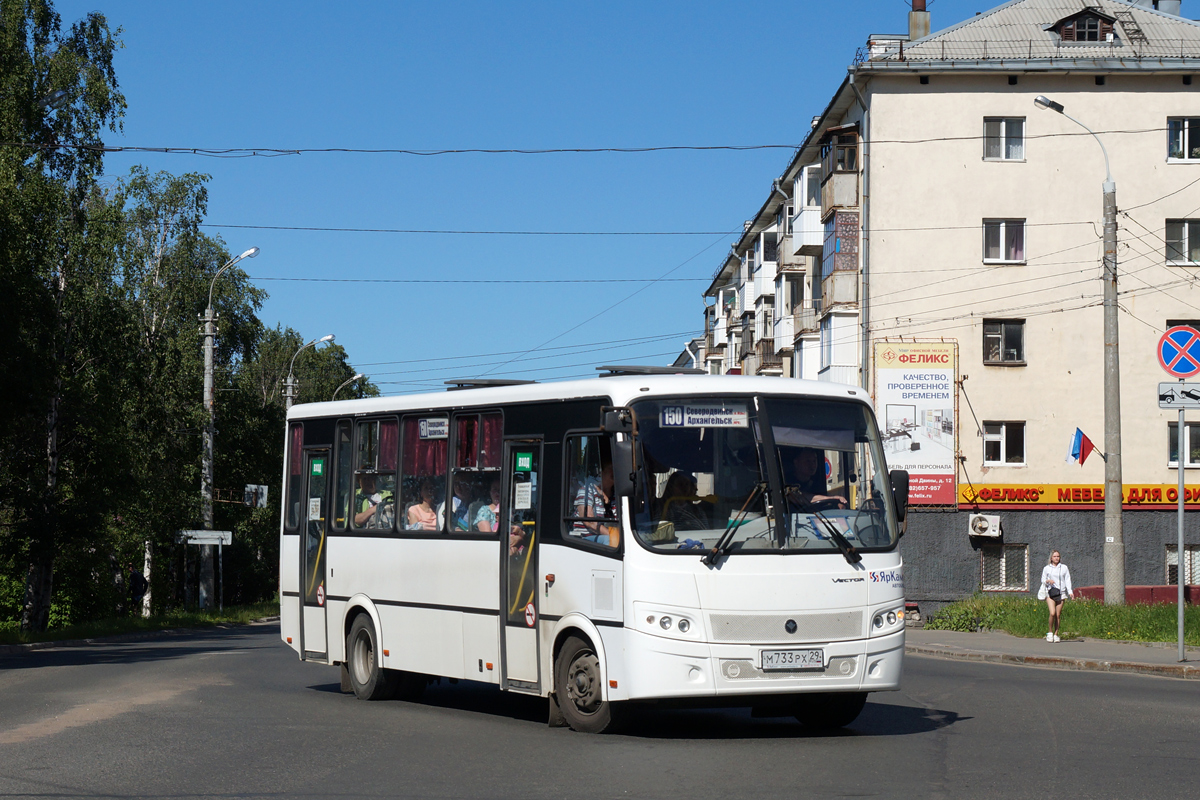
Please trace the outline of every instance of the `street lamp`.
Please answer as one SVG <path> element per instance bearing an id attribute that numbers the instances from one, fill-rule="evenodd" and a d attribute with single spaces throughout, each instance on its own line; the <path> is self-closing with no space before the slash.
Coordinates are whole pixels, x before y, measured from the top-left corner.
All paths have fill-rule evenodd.
<path id="1" fill-rule="evenodd" d="M 289 367 L 289 372 L 286 380 L 284 393 L 286 398 L 286 408 L 290 409 L 293 405 L 297 388 L 297 382 L 294 376 L 294 363 L 296 359 L 303 350 L 321 343 L 330 342 L 334 341 L 335 337 L 332 333 L 319 339 L 315 339 L 301 346 L 292 357 Z"/>
<path id="2" fill-rule="evenodd" d="M 356 373 L 355 375 L 338 386 L 333 393 L 331 400 L 335 400 L 339 391 L 351 383 L 364 377 L 364 373 Z"/>
<path id="3" fill-rule="evenodd" d="M 213 378 L 215 323 L 216 316 L 212 307 L 212 296 L 216 280 L 226 271 L 244 259 L 256 257 L 260 249 L 256 247 L 252 247 L 228 262 L 218 270 L 211 281 L 205 313 L 201 320 L 204 324 L 202 333 L 204 361 L 203 403 L 207 418 L 203 431 L 202 473 L 201 478 L 202 510 L 202 529 L 213 530 L 213 444 L 215 429 Z M 211 545 L 201 545 L 201 575 L 199 590 L 199 608 L 207 608 L 213 585 L 213 554 Z"/>
<path id="4" fill-rule="evenodd" d="M 1112 178 L 1107 151 L 1094 131 L 1065 112 L 1064 106 L 1044 96 L 1037 96 L 1034 101 L 1038 107 L 1055 111 L 1078 125 L 1094 137 L 1105 158 L 1106 174 L 1103 186 L 1103 234 L 1104 256 L 1103 284 L 1104 332 L 1104 356 L 1105 502 L 1103 559 L 1104 567 L 1105 602 L 1110 605 L 1123 605 L 1125 598 L 1125 550 L 1123 536 L 1122 503 L 1123 480 L 1121 456 L 1121 432 L 1116 241 L 1116 186 Z"/>

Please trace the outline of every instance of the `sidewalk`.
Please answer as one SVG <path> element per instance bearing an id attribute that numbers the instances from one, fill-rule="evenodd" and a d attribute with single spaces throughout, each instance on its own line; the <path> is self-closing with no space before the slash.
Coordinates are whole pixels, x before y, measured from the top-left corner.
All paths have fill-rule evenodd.
<path id="1" fill-rule="evenodd" d="M 1136 673 L 1188 679 L 1200 679 L 1200 648 L 1186 647 L 1187 663 L 1178 663 L 1178 644 L 1144 643 L 1079 638 L 1053 643 L 1040 639 L 1019 638 L 1003 632 L 974 633 L 908 628 L 906 632 L 906 654 L 1051 668 Z"/>

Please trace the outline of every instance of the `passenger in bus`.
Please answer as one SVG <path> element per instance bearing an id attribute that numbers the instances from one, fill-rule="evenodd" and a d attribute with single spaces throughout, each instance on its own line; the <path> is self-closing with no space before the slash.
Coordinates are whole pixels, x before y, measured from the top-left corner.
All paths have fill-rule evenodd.
<path id="1" fill-rule="evenodd" d="M 788 485 L 787 498 L 793 508 L 803 510 L 824 503 L 844 509 L 848 504 L 843 496 L 826 494 L 827 490 L 823 453 L 820 449 L 804 447 L 797 449 L 793 457 L 791 475 L 784 477 Z"/>
<path id="2" fill-rule="evenodd" d="M 499 505 L 501 493 L 501 479 L 497 477 L 491 482 L 489 492 L 490 502 L 480 507 L 475 515 L 474 529 L 482 532 L 494 532 L 498 530 L 499 510 Z"/>
<path id="3" fill-rule="evenodd" d="M 602 465 L 600 479 L 590 476 L 586 477 L 577 490 L 574 502 L 575 517 L 585 518 L 576 520 L 572 527 L 572 535 L 604 545 L 610 544 L 610 527 L 601 520 L 616 520 L 615 503 L 612 496 L 614 487 L 613 469 L 611 462 Z"/>
<path id="4" fill-rule="evenodd" d="M 421 481 L 419 489 L 420 500 L 410 505 L 407 511 L 407 530 L 437 530 L 437 515 L 434 509 L 434 495 L 435 491 L 433 483 L 430 479 L 426 478 Z"/>
<path id="5" fill-rule="evenodd" d="M 471 526 L 468 518 L 471 502 L 474 495 L 474 486 L 472 481 L 462 475 L 456 475 L 453 480 L 452 495 L 449 502 L 451 507 L 449 528 L 450 532 L 464 532 L 470 530 Z M 437 528 L 441 529 L 441 522 L 444 517 L 447 503 L 443 502 L 439 505 L 437 513 Z"/>
<path id="6" fill-rule="evenodd" d="M 703 530 L 711 527 L 706 510 L 697 500 L 698 484 L 696 479 L 690 472 L 678 471 L 670 476 L 664 489 L 659 520 L 671 522 L 676 530 Z"/>
<path id="7" fill-rule="evenodd" d="M 376 477 L 373 473 L 359 473 L 358 478 L 359 487 L 356 491 L 354 522 L 355 527 L 385 528 L 391 526 L 390 507 L 393 497 L 391 492 L 381 492 L 377 490 Z"/>

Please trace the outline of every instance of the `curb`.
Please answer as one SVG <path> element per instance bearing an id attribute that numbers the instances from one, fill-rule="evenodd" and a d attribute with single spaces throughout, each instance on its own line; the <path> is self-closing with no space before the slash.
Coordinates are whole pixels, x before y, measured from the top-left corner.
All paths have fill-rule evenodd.
<path id="1" fill-rule="evenodd" d="M 1159 665 L 1136 662 L 1099 660 L 1093 659 L 1018 655 L 976 651 L 962 651 L 917 645 L 905 645 L 906 654 L 930 656 L 949 659 L 998 663 L 1059 669 L 1141 674 L 1181 679 L 1200 679 L 1200 666 L 1188 664 Z"/>
<path id="2" fill-rule="evenodd" d="M 159 630 L 82 639 L 46 641 L 11 645 L 0 645 L 0 655 L 17 655 L 33 651 L 62 647 L 74 647 L 101 644 L 135 642 L 167 637 L 207 629 L 227 629 L 239 626 L 227 623 L 211 626 L 180 628 L 167 628 Z M 252 625 L 279 622 L 280 616 L 272 616 L 253 620 L 244 624 Z"/>

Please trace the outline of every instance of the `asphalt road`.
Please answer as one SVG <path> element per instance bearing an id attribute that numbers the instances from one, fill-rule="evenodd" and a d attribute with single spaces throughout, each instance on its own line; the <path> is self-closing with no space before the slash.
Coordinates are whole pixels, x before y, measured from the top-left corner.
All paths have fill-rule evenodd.
<path id="1" fill-rule="evenodd" d="M 337 670 L 301 663 L 279 639 L 276 624 L 174 635 L 159 640 L 58 649 L 0 658 L 0 797 L 265 798 L 299 797 L 398 798 L 634 798 L 949 797 L 1064 798 L 1195 797 L 1200 785 L 1200 688 L 1193 682 L 1135 675 L 1075 672 L 909 657 L 903 692 L 871 696 L 859 721 L 841 733 L 816 735 L 787 719 L 755 719 L 742 710 L 686 711 L 664 709 L 641 715 L 630 735 L 590 736 L 545 726 L 545 702 L 469 683 L 431 687 L 421 702 L 361 702 L 339 693 Z"/>

